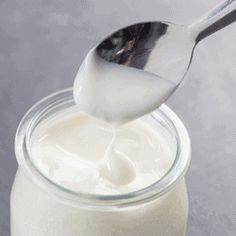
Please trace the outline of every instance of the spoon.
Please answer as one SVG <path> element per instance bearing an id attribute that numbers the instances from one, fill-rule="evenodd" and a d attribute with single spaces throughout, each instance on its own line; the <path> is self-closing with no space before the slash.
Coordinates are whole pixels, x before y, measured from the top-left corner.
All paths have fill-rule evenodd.
<path id="1" fill-rule="evenodd" d="M 197 21 L 189 25 L 178 25 L 166 22 L 144 22 L 135 24 L 121 29 L 112 34 L 100 43 L 95 50 L 98 56 L 108 62 L 115 63 L 149 72 L 171 81 L 178 85 L 182 82 L 185 75 L 191 63 L 192 58 L 195 46 L 203 39 L 219 30 L 236 21 L 236 0 L 227 0 L 217 6 Z"/>
<path id="2" fill-rule="evenodd" d="M 75 80 L 74 87 L 74 97 L 77 104 L 80 109 L 95 117 L 100 118 L 114 124 L 123 124 L 149 113 L 157 108 L 171 96 L 181 83 L 190 65 L 195 47 L 201 40 L 230 24 L 236 20 L 236 0 L 228 0 L 217 6 L 203 17 L 194 23 L 189 25 L 177 25 L 165 22 L 144 22 L 135 24 L 121 29 L 112 34 L 90 51 L 80 67 Z"/>

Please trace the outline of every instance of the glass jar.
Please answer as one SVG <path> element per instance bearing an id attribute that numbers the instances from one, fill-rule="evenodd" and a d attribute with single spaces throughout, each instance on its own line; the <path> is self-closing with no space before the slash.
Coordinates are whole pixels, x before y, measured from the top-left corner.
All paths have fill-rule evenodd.
<path id="1" fill-rule="evenodd" d="M 74 106 L 72 89 L 67 89 L 48 96 L 30 109 L 21 121 L 16 134 L 15 147 L 16 156 L 19 166 L 15 179 L 11 194 L 11 236 L 18 236 L 131 236 L 154 236 L 158 235 L 169 236 L 184 236 L 185 234 L 188 212 L 188 200 L 184 176 L 188 168 L 191 152 L 190 140 L 187 132 L 184 126 L 180 120 L 167 106 L 163 105 L 157 110 L 150 115 L 146 116 L 147 122 L 152 123 L 154 129 L 157 124 L 163 127 L 164 132 L 170 139 L 171 148 L 175 150 L 175 159 L 172 166 L 162 178 L 153 184 L 143 189 L 131 193 L 116 195 L 105 195 L 85 194 L 71 191 L 60 186 L 52 182 L 38 170 L 31 160 L 30 155 L 30 143 L 31 135 L 38 124 L 59 112 Z"/>

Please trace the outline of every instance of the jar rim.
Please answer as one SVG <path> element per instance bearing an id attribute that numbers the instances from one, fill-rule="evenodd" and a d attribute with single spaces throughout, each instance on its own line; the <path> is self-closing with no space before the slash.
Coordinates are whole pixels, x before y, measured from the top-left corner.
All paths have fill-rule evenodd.
<path id="1" fill-rule="evenodd" d="M 191 154 L 191 148 L 190 139 L 187 131 L 182 122 L 174 112 L 164 104 L 155 111 L 150 114 L 154 119 L 161 114 L 162 117 L 174 131 L 177 143 L 177 148 L 175 160 L 170 168 L 163 177 L 154 183 L 142 189 L 127 193 L 112 195 L 105 195 L 75 192 L 59 185 L 49 179 L 38 170 L 31 160 L 29 146 L 29 134 L 32 129 L 43 117 L 45 111 L 60 104 L 65 104 L 73 101 L 73 91 L 71 87 L 54 93 L 46 97 L 31 107 L 22 119 L 17 130 L 15 140 L 15 152 L 17 161 L 20 167 L 30 178 L 32 180 L 42 188 L 57 197 L 60 201 L 87 209 L 99 209 L 104 211 L 137 205 L 152 200 L 161 196 L 171 189 L 185 174 L 189 165 Z"/>

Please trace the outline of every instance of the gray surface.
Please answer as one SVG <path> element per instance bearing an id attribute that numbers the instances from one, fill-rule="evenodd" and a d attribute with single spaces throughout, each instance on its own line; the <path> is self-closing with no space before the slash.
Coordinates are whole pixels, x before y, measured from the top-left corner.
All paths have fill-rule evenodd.
<path id="1" fill-rule="evenodd" d="M 117 1 L 73 0 L 66 1 L 58 0 L 49 1 L 39 0 L 0 0 L 0 144 L 0 236 L 9 236 L 9 195 L 16 168 L 13 146 L 14 134 L 21 117 L 34 102 L 54 91 L 71 86 L 77 69 L 82 59 L 90 47 L 100 38 L 118 27 L 137 21 L 159 19 L 163 19 L 181 23 L 189 23 L 220 0 L 158 0 L 121 0 Z M 192 140 L 193 152 L 192 162 L 187 177 L 190 199 L 190 214 L 188 228 L 188 236 L 236 236 L 236 122 L 236 25 L 232 25 L 198 45 L 191 68 L 187 76 L 185 83 L 168 103 L 182 119 L 189 131 Z"/>

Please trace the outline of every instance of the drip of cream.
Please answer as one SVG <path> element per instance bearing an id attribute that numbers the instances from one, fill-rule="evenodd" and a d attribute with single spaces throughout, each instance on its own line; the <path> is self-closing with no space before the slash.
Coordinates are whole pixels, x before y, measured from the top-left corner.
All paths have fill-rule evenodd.
<path id="1" fill-rule="evenodd" d="M 114 127 L 112 127 L 113 133 L 111 141 L 107 148 L 105 152 L 104 159 L 104 160 L 101 166 L 100 173 L 103 176 L 108 179 L 112 182 L 118 185 L 123 185 L 128 184 L 134 180 L 136 174 L 135 173 L 135 168 L 134 164 L 130 161 L 128 156 L 124 153 L 122 151 L 116 150 L 116 140 L 117 132 Z"/>
<path id="2" fill-rule="evenodd" d="M 75 79 L 74 86 L 74 98 L 79 108 L 85 112 L 114 124 L 122 124 L 135 119 L 153 111 L 158 107 L 173 93 L 176 88 L 176 85 L 170 81 L 157 76 L 157 75 L 133 68 L 113 63 L 109 63 L 98 56 L 94 50 L 91 50 L 86 57 L 79 70 Z"/>

